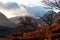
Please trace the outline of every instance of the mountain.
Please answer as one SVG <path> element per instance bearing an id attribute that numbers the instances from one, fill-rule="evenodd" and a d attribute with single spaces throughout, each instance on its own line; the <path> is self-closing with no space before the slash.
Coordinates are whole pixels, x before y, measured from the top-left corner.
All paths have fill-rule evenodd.
<path id="1" fill-rule="evenodd" d="M 49 17 L 50 19 L 51 15 L 52 14 L 53 19 L 52 17 L 52 19 L 54 20 L 55 23 L 55 15 L 57 15 L 57 13 L 52 10 L 51 10 L 47 12 L 42 16 L 38 19 L 37 18 L 37 22 L 43 23 L 45 19 L 47 21 Z M 44 20 L 43 21 L 43 19 L 44 19 Z"/>
<path id="2" fill-rule="evenodd" d="M 47 20 L 46 14 L 49 18 L 50 17 L 49 14 L 53 14 L 52 15 L 55 19 L 57 14 L 58 16 L 59 14 L 52 10 L 50 10 L 48 11 L 41 16 L 37 18 L 34 19 L 36 19 L 35 22 L 45 22 L 40 18 L 45 18 L 43 19 Z M 18 17 L 14 17 L 9 19 L 11 21 L 16 22 L 14 23 L 19 23 L 18 18 L 19 20 L 19 15 Z"/>
<path id="3" fill-rule="evenodd" d="M 9 20 L 17 24 L 19 23 L 19 20 L 17 20 L 21 17 L 17 16 L 15 17 L 9 18 Z"/>
<path id="4" fill-rule="evenodd" d="M 0 12 L 0 26 L 3 26 L 10 28 L 11 27 L 12 28 L 17 26 L 18 25 L 14 23 L 7 19 L 7 17 Z M 0 27 L 0 28 L 1 28 L 2 27 Z"/>
<path id="5" fill-rule="evenodd" d="M 3 37 L 8 35 L 12 33 L 15 33 L 15 29 L 17 25 L 18 27 L 18 25 L 12 22 L 8 19 L 7 18 L 7 17 L 0 12 L 0 37 Z"/>
<path id="6" fill-rule="evenodd" d="M 47 15 L 48 17 L 50 17 L 48 16 L 49 14 L 52 14 L 53 16 L 56 15 L 57 13 L 51 10 L 48 11 L 41 16 L 42 18 L 44 18 L 45 20 L 48 19 L 46 18 L 46 15 Z M 18 19 L 20 18 L 18 15 L 17 17 L 9 18 L 9 20 L 16 23 L 19 23 Z M 37 18 L 37 17 L 35 17 L 35 22 L 43 22 L 43 20 L 40 17 Z M 45 14 L 47 14 L 45 15 Z M 33 17 L 33 16 L 32 16 Z"/>
<path id="7" fill-rule="evenodd" d="M 23 17 L 15 17 L 10 19 L 11 20 L 12 19 L 16 22 L 14 23 L 18 22 L 16 23 L 20 25 L 16 28 L 16 29 L 21 32 L 25 32 L 29 31 L 27 32 L 32 31 L 36 29 L 36 22 L 35 24 L 36 19 L 30 16 L 21 16 Z M 18 18 L 20 19 L 18 20 L 16 20 Z M 15 19 L 13 18 L 17 18 Z"/>

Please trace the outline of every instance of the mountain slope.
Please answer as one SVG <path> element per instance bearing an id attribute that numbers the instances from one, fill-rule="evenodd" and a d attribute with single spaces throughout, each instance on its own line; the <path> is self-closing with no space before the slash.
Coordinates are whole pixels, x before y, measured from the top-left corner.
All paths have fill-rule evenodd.
<path id="1" fill-rule="evenodd" d="M 10 28 L 8 27 L 12 27 L 12 28 L 17 26 L 18 25 L 10 21 L 0 12 L 0 26 L 4 26 Z"/>
<path id="2" fill-rule="evenodd" d="M 0 11 L 0 37 L 3 37 L 8 35 L 12 33 L 15 33 L 15 29 L 17 25 L 18 27 L 18 25 L 14 23 L 7 19 L 5 15 L 3 15 Z"/>
<path id="3" fill-rule="evenodd" d="M 9 20 L 13 22 L 18 24 L 19 22 L 19 20 L 17 20 L 21 17 L 18 16 L 16 17 L 9 18 Z"/>

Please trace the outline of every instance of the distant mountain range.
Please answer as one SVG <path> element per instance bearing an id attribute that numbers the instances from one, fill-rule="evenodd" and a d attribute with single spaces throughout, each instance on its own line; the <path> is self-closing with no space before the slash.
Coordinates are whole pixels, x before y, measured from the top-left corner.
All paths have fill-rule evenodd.
<path id="1" fill-rule="evenodd" d="M 48 11 L 45 13 L 41 16 L 38 16 L 38 19 L 36 16 L 36 21 L 34 22 L 43 22 L 41 18 L 40 17 L 44 18 L 46 20 L 47 19 L 46 16 L 47 15 L 49 17 L 48 14 L 52 14 L 53 16 L 57 14 L 57 13 L 52 10 Z M 17 23 L 19 23 L 19 20 L 17 20 L 21 17 L 20 16 L 16 16 L 18 17 L 9 18 L 10 21 Z M 45 16 L 44 14 L 45 14 L 46 14 Z M 39 13 L 39 15 L 40 15 L 40 14 Z"/>
<path id="2" fill-rule="evenodd" d="M 59 18 L 60 20 L 60 13 L 57 13 L 52 10 L 51 10 L 47 12 L 42 16 L 37 18 L 35 18 L 34 23 L 40 23 L 44 24 L 44 20 L 40 19 L 42 18 L 46 20 L 48 19 L 46 18 L 51 16 L 48 15 L 51 14 L 52 14 L 53 20 L 52 18 L 53 22 L 53 23 L 57 21 Z M 19 17 L 14 17 L 9 19 L 10 21 L 14 20 L 12 21 L 18 24 L 20 22 L 21 21 L 17 20 L 21 18 Z M 47 16 L 46 17 L 46 15 L 47 15 Z M 47 21 L 47 22 L 48 22 L 49 21 Z M 46 23 L 45 22 L 45 24 L 46 24 Z"/>

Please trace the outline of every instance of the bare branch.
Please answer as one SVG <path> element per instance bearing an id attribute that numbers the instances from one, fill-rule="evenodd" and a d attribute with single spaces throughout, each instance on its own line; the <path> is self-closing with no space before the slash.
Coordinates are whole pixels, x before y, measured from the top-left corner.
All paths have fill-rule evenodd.
<path id="1" fill-rule="evenodd" d="M 59 4 L 58 4 L 57 0 L 55 0 L 55 6 L 59 8 L 60 8 Z"/>
<path id="2" fill-rule="evenodd" d="M 48 0 L 47 1 L 45 0 L 46 1 L 42 0 L 46 3 L 48 3 L 45 5 L 58 9 L 60 9 L 60 5 L 58 1 L 60 1 L 60 0 L 52 0 L 54 1 Z"/>

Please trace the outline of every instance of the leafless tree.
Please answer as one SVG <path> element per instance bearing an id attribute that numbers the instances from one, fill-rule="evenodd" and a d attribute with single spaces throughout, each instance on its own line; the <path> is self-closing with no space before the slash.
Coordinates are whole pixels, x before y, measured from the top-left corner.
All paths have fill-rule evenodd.
<path id="1" fill-rule="evenodd" d="M 44 17 L 40 17 L 47 25 L 51 27 L 51 26 L 54 22 L 54 18 L 55 12 L 54 11 L 51 11 L 47 12 L 45 15 L 44 13 Z"/>
<path id="2" fill-rule="evenodd" d="M 60 0 L 42 0 L 42 4 L 43 3 L 46 5 L 51 7 L 52 8 L 60 9 Z"/>

